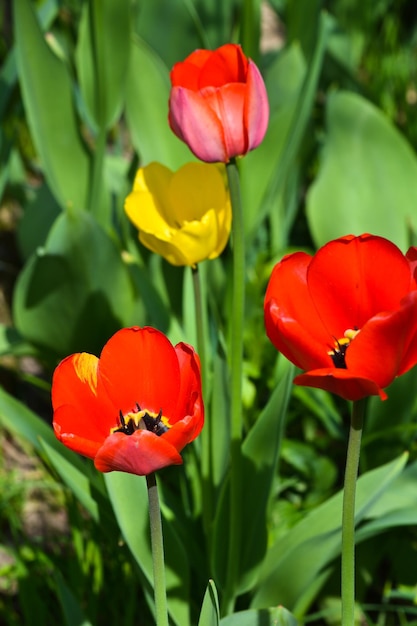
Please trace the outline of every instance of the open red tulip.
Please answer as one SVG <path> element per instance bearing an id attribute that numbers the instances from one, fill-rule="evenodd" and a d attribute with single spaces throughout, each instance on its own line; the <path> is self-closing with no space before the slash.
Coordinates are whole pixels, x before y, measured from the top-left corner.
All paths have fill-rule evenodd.
<path id="1" fill-rule="evenodd" d="M 198 158 L 206 162 L 227 162 L 233 157 L 245 154 L 259 145 L 263 139 L 267 129 L 269 114 L 269 107 L 266 89 L 261 75 L 256 65 L 244 55 L 240 46 L 233 44 L 226 44 L 215 50 L 197 50 L 191 54 L 182 62 L 175 64 L 171 72 L 171 81 L 172 85 L 169 102 L 169 122 L 172 130 L 190 149 Z"/>
<path id="2" fill-rule="evenodd" d="M 52 383 L 53 425 L 57 438 L 74 451 L 93 459 L 96 468 L 104 473 L 115 470 L 141 475 L 145 475 L 169 465 L 182 463 L 180 452 L 184 446 L 196 438 L 202 429 L 204 418 L 199 358 L 192 347 L 184 343 L 173 346 L 164 334 L 150 327 L 121 329 L 104 346 L 100 358 L 86 353 L 78 353 L 64 359 L 55 370 Z"/>
<path id="3" fill-rule="evenodd" d="M 276 348 L 305 372 L 294 379 L 296 384 L 324 389 L 350 400 L 358 400 L 370 395 L 378 395 L 384 400 L 387 396 L 384 389 L 398 376 L 404 373 L 417 363 L 417 248 L 411 248 L 405 256 L 392 242 L 380 237 L 367 234 L 358 237 L 346 236 L 326 244 L 313 256 L 300 252 L 286 256 L 274 268 L 267 289 L 264 306 L 267 335 Z"/>

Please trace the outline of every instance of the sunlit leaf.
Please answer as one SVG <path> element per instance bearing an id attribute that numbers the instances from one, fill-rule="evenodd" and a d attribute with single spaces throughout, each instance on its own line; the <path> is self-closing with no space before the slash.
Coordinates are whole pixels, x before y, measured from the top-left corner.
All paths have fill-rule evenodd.
<path id="1" fill-rule="evenodd" d="M 31 133 L 42 162 L 42 166 L 51 189 L 62 206 L 70 205 L 84 209 L 87 205 L 90 160 L 80 136 L 74 103 L 73 87 L 68 70 L 63 61 L 56 56 L 48 45 L 42 32 L 33 9 L 33 4 L 28 0 L 20 0 L 14 6 L 16 46 L 16 58 L 23 99 Z"/>
<path id="2" fill-rule="evenodd" d="M 411 147 L 406 140 L 381 111 L 360 95 L 347 92 L 337 92 L 329 95 L 326 109 L 327 131 L 319 174 L 310 189 L 307 199 L 307 217 L 315 243 L 319 246 L 334 238 L 350 233 L 357 235 L 367 232 L 386 237 L 394 242 L 405 251 L 410 243 L 410 227 L 417 231 L 417 160 Z"/>

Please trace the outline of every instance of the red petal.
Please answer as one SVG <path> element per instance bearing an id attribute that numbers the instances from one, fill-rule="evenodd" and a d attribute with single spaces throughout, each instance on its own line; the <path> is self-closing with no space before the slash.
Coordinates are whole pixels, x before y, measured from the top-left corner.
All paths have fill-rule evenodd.
<path id="1" fill-rule="evenodd" d="M 298 376 L 294 379 L 294 383 L 298 385 L 312 387 L 322 389 L 338 395 L 347 400 L 355 401 L 373 395 L 379 395 L 383 401 L 387 398 L 386 393 L 372 380 L 352 375 L 352 373 L 345 369 L 327 368 L 317 370 L 313 370 Z"/>
<path id="2" fill-rule="evenodd" d="M 181 140 L 185 142 L 193 153 L 201 160 L 207 162 L 227 162 L 229 159 L 226 148 L 222 123 L 205 98 L 199 93 L 180 87 L 173 87 L 170 94 L 169 109 L 169 122 L 172 130 Z"/>
<path id="3" fill-rule="evenodd" d="M 142 409 L 157 413 L 162 409 L 163 413 L 168 417 L 175 412 L 180 384 L 180 370 L 177 356 L 174 348 L 165 335 L 157 330 L 149 327 L 141 328 L 135 327 L 120 330 L 109 340 L 103 349 L 99 364 L 99 378 L 115 406 L 124 413 L 130 412 L 139 404 Z"/>
<path id="4" fill-rule="evenodd" d="M 220 87 L 229 83 L 246 83 L 246 78 L 248 65 L 248 61 L 239 45 L 231 44 L 225 44 L 213 52 L 201 68 L 199 80 L 199 89 L 210 86 L 213 87 Z"/>
<path id="5" fill-rule="evenodd" d="M 346 353 L 346 362 L 348 370 L 366 378 L 371 378 L 381 387 L 387 387 L 397 375 L 401 374 L 417 363 L 417 292 L 415 291 L 404 298 L 400 309 L 392 313 L 381 313 L 369 321 L 351 343 Z"/>
<path id="6" fill-rule="evenodd" d="M 207 88 L 203 93 L 205 102 L 216 115 L 219 120 L 223 130 L 224 141 L 228 158 L 240 155 L 244 155 L 248 150 L 248 131 L 244 124 L 244 110 L 246 94 L 246 85 L 233 83 L 225 85 L 220 88 Z"/>
<path id="7" fill-rule="evenodd" d="M 408 292 L 410 283 L 410 271 L 409 264 L 399 249 L 391 242 L 383 238 L 370 235 L 363 235 L 359 237 L 347 236 L 331 242 L 322 247 L 313 258 L 308 269 L 307 280 L 311 298 L 315 304 L 322 320 L 331 335 L 337 338 L 343 337 L 345 331 L 350 328 L 361 329 L 370 318 L 382 311 L 397 309 L 402 298 Z"/>
<path id="8" fill-rule="evenodd" d="M 411 275 L 411 284 L 410 289 L 412 290 L 417 289 L 417 247 L 410 247 L 406 254 L 406 257 L 410 265 Z"/>
<path id="9" fill-rule="evenodd" d="M 146 475 L 170 465 L 182 463 L 182 458 L 175 448 L 161 436 L 159 437 L 148 430 L 138 430 L 129 436 L 122 433 L 115 433 L 109 436 L 99 450 L 95 459 L 95 466 L 100 472 L 118 471 L 141 475 Z"/>
<path id="10" fill-rule="evenodd" d="M 331 360 L 326 351 L 332 348 L 334 340 L 327 332 L 323 325 L 311 300 L 306 281 L 307 271 L 312 257 L 302 252 L 298 252 L 287 256 L 275 266 L 268 285 L 265 298 L 265 322 L 268 337 L 277 349 L 300 368 L 306 370 L 330 366 Z"/>
<path id="11" fill-rule="evenodd" d="M 95 457 L 105 438 L 102 438 L 98 441 L 95 433 L 92 434 L 88 432 L 88 427 L 86 432 L 87 438 L 89 435 L 93 438 L 89 439 L 71 432 L 72 421 L 74 417 L 74 411 L 71 406 L 66 405 L 61 407 L 55 412 L 53 425 L 55 434 L 58 440 L 62 442 L 66 446 L 76 452 L 92 459 Z"/>
<path id="12" fill-rule="evenodd" d="M 209 50 L 201 49 L 195 51 L 191 54 L 182 62 L 176 63 L 171 70 L 170 76 L 172 87 L 183 87 L 195 91 L 199 91 L 199 78 L 201 71 L 201 69 L 213 53 Z"/>
<path id="13" fill-rule="evenodd" d="M 58 427 L 62 437 L 66 434 L 101 444 L 109 433 L 109 429 L 117 423 L 117 411 L 110 401 L 105 392 L 97 390 L 97 373 L 98 359 L 93 355 L 82 353 L 70 356 L 63 360 L 55 370 L 52 383 L 52 403 L 54 411 L 54 427 Z"/>

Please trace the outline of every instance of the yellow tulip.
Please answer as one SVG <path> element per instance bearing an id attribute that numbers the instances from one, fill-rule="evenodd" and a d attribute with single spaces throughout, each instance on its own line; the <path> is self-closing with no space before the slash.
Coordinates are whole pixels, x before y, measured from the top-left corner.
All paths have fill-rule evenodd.
<path id="1" fill-rule="evenodd" d="M 219 166 L 205 163 L 188 163 L 175 172 L 159 163 L 153 162 L 137 171 L 132 192 L 127 197 L 125 203 L 126 214 L 139 231 L 139 239 L 144 246 L 163 257 L 173 265 L 184 266 L 193 266 L 206 259 L 213 259 L 220 255 L 228 241 L 231 225 L 231 205 L 228 191 Z"/>

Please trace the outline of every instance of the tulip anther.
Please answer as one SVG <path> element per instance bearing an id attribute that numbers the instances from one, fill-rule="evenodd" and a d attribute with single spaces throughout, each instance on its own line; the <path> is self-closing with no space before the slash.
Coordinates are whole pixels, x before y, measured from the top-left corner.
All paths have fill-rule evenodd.
<path id="1" fill-rule="evenodd" d="M 162 408 L 158 414 L 151 414 L 147 411 L 141 410 L 139 404 L 136 404 L 136 411 L 129 413 L 125 416 L 121 410 L 119 412 L 119 427 L 112 429 L 112 433 L 120 432 L 127 435 L 132 435 L 136 430 L 143 429 L 150 431 L 159 436 L 168 431 L 170 427 L 163 422 Z"/>

